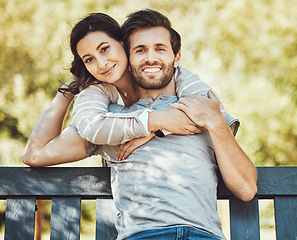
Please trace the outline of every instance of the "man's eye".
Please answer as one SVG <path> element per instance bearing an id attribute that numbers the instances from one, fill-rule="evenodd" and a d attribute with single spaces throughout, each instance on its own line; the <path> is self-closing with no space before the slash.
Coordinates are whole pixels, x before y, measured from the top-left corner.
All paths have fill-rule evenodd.
<path id="1" fill-rule="evenodd" d="M 157 51 L 165 51 L 167 49 L 163 48 L 158 48 Z"/>
<path id="2" fill-rule="evenodd" d="M 137 48 L 136 53 L 143 53 L 145 51 L 142 49 L 138 49 Z"/>

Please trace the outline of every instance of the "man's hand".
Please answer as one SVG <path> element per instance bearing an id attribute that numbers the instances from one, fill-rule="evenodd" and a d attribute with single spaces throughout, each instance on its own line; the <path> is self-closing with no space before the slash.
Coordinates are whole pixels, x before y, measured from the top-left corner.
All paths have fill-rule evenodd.
<path id="1" fill-rule="evenodd" d="M 182 111 L 198 126 L 202 129 L 207 129 L 212 128 L 219 124 L 223 121 L 225 121 L 223 116 L 220 110 L 220 102 L 213 92 L 210 89 L 208 92 L 208 98 L 201 96 L 191 95 L 180 99 L 177 103 L 171 104 L 172 107 L 178 109 Z"/>
<path id="2" fill-rule="evenodd" d="M 126 159 L 134 150 L 143 145 L 152 139 L 155 135 L 156 134 L 152 133 L 150 135 L 146 137 L 142 137 L 130 140 L 130 141 L 117 146 L 116 149 L 116 160 L 119 161 Z"/>

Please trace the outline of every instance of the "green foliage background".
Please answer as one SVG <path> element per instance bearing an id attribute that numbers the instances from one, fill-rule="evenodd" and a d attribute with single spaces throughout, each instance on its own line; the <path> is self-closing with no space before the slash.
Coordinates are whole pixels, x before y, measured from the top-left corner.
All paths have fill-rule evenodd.
<path id="1" fill-rule="evenodd" d="M 51 101 L 60 85 L 59 81 L 66 82 L 70 76 L 68 69 L 72 59 L 69 47 L 68 38 L 73 24 L 90 12 L 100 11 L 109 14 L 122 23 L 129 12 L 145 8 L 152 8 L 160 11 L 170 18 L 174 27 L 182 35 L 182 64 L 197 74 L 214 88 L 224 102 L 225 108 L 229 113 L 241 120 L 241 127 L 237 139 L 252 161 L 259 166 L 296 165 L 297 131 L 297 29 L 296 0 L 275 1 L 269 0 L 257 0 L 253 1 L 243 0 L 144 0 L 140 1 L 130 0 L 25 0 L 0 0 L 0 166 L 9 166 L 22 165 L 21 158 L 27 140 L 38 118 Z M 95 218 L 88 215 L 93 212 L 94 204 L 85 204 L 84 219 Z M 0 203 L 0 212 L 3 213 L 5 206 Z M 80 161 L 79 165 L 84 165 L 88 161 Z M 98 166 L 98 160 L 90 163 Z M 71 122 L 70 116 L 66 124 Z"/>
<path id="2" fill-rule="evenodd" d="M 100 11 L 109 14 L 122 23 L 128 13 L 147 7 L 159 10 L 170 18 L 174 27 L 182 35 L 182 64 L 196 73 L 216 90 L 222 99 L 228 112 L 241 120 L 241 128 L 237 137 L 242 147 L 257 166 L 270 165 L 296 165 L 297 161 L 295 154 L 297 143 L 297 80 L 297 56 L 296 1 L 292 0 L 275 1 L 265 0 L 247 1 L 225 0 L 164 0 L 160 1 L 108 0 L 37 0 L 0 0 L 0 101 L 0 166 L 22 165 L 21 156 L 30 133 L 38 118 L 54 96 L 60 85 L 59 81 L 66 82 L 70 75 L 68 70 L 71 60 L 68 38 L 72 25 L 80 18 L 91 12 Z M 67 124 L 72 121 L 69 117 Z"/>

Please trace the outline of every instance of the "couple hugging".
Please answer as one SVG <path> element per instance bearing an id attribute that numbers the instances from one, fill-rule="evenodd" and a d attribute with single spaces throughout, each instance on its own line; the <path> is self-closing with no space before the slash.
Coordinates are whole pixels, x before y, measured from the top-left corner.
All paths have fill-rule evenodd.
<path id="1" fill-rule="evenodd" d="M 73 75 L 65 85 L 60 88 L 56 96 L 40 118 L 31 134 L 22 158 L 23 162 L 30 166 L 48 166 L 80 160 L 92 155 L 100 154 L 111 170 L 111 181 L 115 210 L 114 216 L 117 235 L 110 238 L 133 240 L 138 239 L 225 239 L 216 208 L 217 176 L 219 170 L 226 185 L 240 200 L 248 201 L 253 198 L 257 190 L 257 173 L 253 164 L 237 143 L 234 137 L 237 131 L 239 122 L 224 111 L 222 104 L 212 89 L 187 69 L 179 65 L 181 56 L 181 37 L 172 27 L 169 19 L 157 11 L 147 9 L 131 13 L 121 27 L 112 17 L 102 13 L 93 13 L 77 23 L 72 30 L 70 37 L 71 50 L 74 56 L 70 71 Z M 75 97 L 72 114 L 73 123 L 62 131 L 63 121 L 70 104 Z"/>

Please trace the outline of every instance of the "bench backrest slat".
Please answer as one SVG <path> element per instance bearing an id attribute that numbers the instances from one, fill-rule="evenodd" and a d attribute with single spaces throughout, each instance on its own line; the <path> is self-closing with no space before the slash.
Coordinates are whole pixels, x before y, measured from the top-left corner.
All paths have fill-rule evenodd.
<path id="1" fill-rule="evenodd" d="M 8 197 L 25 196 L 32 196 L 34 197 L 48 199 L 54 196 L 80 196 L 83 198 L 90 198 L 95 199 L 99 197 L 105 198 L 107 197 L 112 198 L 110 183 L 110 169 L 105 167 L 51 167 L 39 168 L 17 167 L 0 167 L 0 198 L 4 199 Z M 268 198 L 272 199 L 275 196 L 280 196 L 289 195 L 287 196 L 297 195 L 297 167 L 258 167 L 258 192 L 257 194 L 259 199 Z M 226 199 L 233 195 L 226 187 L 220 178 L 218 190 L 218 199 Z M 13 176 L 19 176 L 14 179 Z"/>
<path id="2" fill-rule="evenodd" d="M 71 197 L 67 198 L 63 197 L 55 197 L 52 199 L 51 224 L 50 239 L 53 240 L 69 239 L 70 240 L 80 240 L 80 227 L 81 205 L 81 199 L 77 197 Z"/>
<path id="3" fill-rule="evenodd" d="M 33 196 L 32 198 L 18 199 L 7 199 L 6 203 L 5 226 L 5 235 L 4 240 L 18 239 L 34 240 L 35 220 L 35 202 L 36 200 Z"/>
<path id="4" fill-rule="evenodd" d="M 277 239 L 289 239 L 296 240 L 297 238 L 297 196 L 286 197 L 278 196 L 274 199 L 275 209 L 276 232 Z"/>
<path id="5" fill-rule="evenodd" d="M 13 197 L 20 196 L 32 196 L 41 199 L 49 199 L 55 196 L 80 196 L 83 198 L 90 198 L 95 199 L 98 197 L 107 197 L 112 198 L 110 183 L 110 169 L 105 167 L 46 167 L 40 168 L 18 167 L 0 167 L 0 199 L 11 196 Z"/>
<path id="6" fill-rule="evenodd" d="M 112 200 L 108 199 L 99 199 L 99 197 L 96 201 L 96 240 L 109 239 L 116 239 L 117 235 L 117 232 L 115 228 L 115 224 L 117 213 L 114 202 Z"/>
<path id="7" fill-rule="evenodd" d="M 239 240 L 237 239 L 246 240 L 260 240 L 259 214 L 258 205 L 258 199 L 256 196 L 251 202 L 244 202 L 240 200 L 235 197 L 230 197 L 229 201 L 230 209 L 230 218 L 231 236 L 231 240 Z"/>

